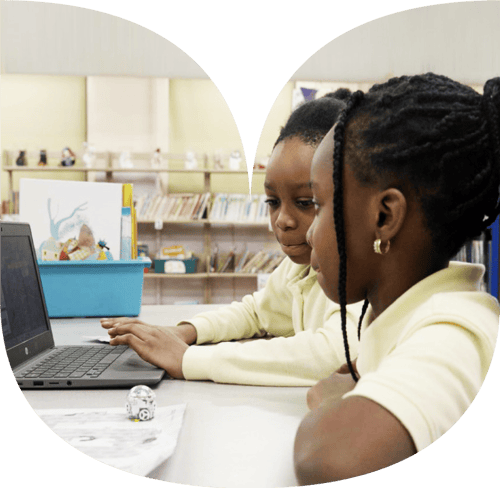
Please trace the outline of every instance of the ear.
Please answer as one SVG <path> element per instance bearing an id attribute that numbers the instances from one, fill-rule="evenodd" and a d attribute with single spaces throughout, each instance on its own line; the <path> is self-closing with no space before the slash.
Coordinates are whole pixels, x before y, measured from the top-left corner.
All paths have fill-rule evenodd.
<path id="1" fill-rule="evenodd" d="M 395 188 L 390 188 L 383 191 L 378 194 L 376 204 L 377 212 L 376 237 L 381 239 L 383 242 L 392 240 L 397 235 L 404 223 L 407 213 L 407 202 L 406 198 L 401 191 Z"/>

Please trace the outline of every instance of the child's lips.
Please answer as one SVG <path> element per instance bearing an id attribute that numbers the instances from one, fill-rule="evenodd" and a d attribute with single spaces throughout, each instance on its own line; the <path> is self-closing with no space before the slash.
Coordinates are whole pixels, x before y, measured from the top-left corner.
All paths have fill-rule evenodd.
<path id="1" fill-rule="evenodd" d="M 281 246 L 286 255 L 294 255 L 298 253 L 303 253 L 307 247 L 309 245 L 305 242 L 301 242 L 303 243 L 293 244 L 289 244 L 281 243 Z"/>
<path id="2" fill-rule="evenodd" d="M 305 245 L 307 245 L 307 243 L 306 242 L 302 242 L 300 243 L 281 243 L 282 246 L 287 248 L 298 247 Z"/>

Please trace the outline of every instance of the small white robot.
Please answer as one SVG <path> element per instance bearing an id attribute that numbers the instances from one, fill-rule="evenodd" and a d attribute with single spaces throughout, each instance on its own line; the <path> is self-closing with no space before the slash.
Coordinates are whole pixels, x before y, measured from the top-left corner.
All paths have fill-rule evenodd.
<path id="1" fill-rule="evenodd" d="M 129 419 L 144 421 L 153 419 L 156 407 L 155 394 L 148 386 L 143 385 L 139 385 L 132 388 L 127 395 L 126 408 Z"/>

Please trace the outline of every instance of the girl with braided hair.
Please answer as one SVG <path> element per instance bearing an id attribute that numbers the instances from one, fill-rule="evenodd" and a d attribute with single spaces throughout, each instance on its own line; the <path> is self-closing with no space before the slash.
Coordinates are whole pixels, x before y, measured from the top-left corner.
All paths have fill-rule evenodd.
<path id="1" fill-rule="evenodd" d="M 305 235 L 314 217 L 314 206 L 309 185 L 311 164 L 315 149 L 336 121 L 345 104 L 335 97 L 328 96 L 305 103 L 292 112 L 275 143 L 266 173 L 265 186 L 273 231 L 287 257 L 270 276 L 264 289 L 244 297 L 241 301 L 182 321 L 175 327 L 158 327 L 145 324 L 134 318 L 105 319 L 101 321 L 103 327 L 109 330 L 112 344 L 129 344 L 144 359 L 164 369 L 173 377 L 194 380 L 210 380 L 222 383 L 285 386 L 311 386 L 340 367 L 344 361 L 344 348 L 340 322 L 340 307 L 327 299 L 317 281 L 316 274 L 310 267 L 310 248 Z M 356 319 L 360 312 L 360 304 L 348 313 L 347 325 L 354 354 L 357 350 Z M 233 340 L 260 337 L 268 333 L 273 338 L 242 343 Z M 218 343 L 210 348 L 198 346 L 205 343 Z"/>
<path id="2" fill-rule="evenodd" d="M 450 261 L 464 243 L 489 227 L 499 215 L 500 157 L 500 77 L 486 82 L 482 96 L 469 87 L 429 72 L 424 75 L 395 78 L 371 88 L 366 95 L 359 91 L 352 94 L 336 125 L 319 145 L 312 162 L 311 181 L 317 215 L 307 235 L 312 248 L 311 264 L 325 293 L 345 311 L 346 304 L 365 300 L 359 327 L 360 342 L 357 360 L 352 360 L 346 341 L 346 366 L 308 391 L 309 413 L 298 428 L 295 444 L 295 469 L 300 484 L 313 484 L 348 478 L 371 472 L 401 461 L 426 447 L 449 429 L 467 409 L 480 388 L 490 364 L 498 331 L 500 307 L 496 299 L 480 290 L 484 266 Z"/>

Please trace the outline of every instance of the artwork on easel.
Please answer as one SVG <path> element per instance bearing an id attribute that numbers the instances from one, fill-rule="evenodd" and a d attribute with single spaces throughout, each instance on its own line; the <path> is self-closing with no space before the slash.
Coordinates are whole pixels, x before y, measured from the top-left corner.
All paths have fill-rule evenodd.
<path id="1" fill-rule="evenodd" d="M 296 81 L 294 87 L 292 94 L 292 111 L 296 109 L 301 104 L 308 101 L 320 98 L 328 93 L 334 92 L 340 88 L 346 88 L 353 92 L 359 89 L 366 92 L 371 87 L 371 83 L 359 83 L 328 81 L 329 82 L 317 81 Z"/>
<path id="2" fill-rule="evenodd" d="M 44 242 L 50 239 L 56 242 L 64 242 L 70 239 L 77 239 L 81 234 L 82 229 L 89 229 L 97 241 L 105 241 L 112 254 L 116 256 L 120 256 L 121 224 L 122 198 L 122 184 L 33 179 L 20 178 L 20 220 L 29 223 L 32 231 L 35 248 L 39 250 Z"/>

